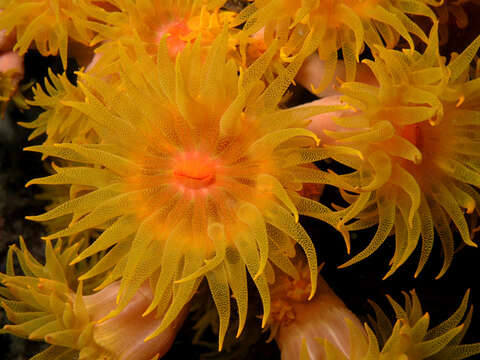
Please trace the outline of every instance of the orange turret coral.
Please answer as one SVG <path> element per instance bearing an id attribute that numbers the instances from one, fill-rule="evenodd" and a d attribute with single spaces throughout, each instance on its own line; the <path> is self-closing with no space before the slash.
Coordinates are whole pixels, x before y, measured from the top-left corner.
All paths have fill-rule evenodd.
<path id="1" fill-rule="evenodd" d="M 177 331 L 185 318 L 186 310 L 167 328 L 163 335 L 148 343 L 143 342 L 144 337 L 162 321 L 152 314 L 146 317 L 141 316 L 151 300 L 153 295 L 148 286 L 142 286 L 134 296 L 128 307 L 113 319 L 100 323 L 99 320 L 115 307 L 115 301 L 119 288 L 119 283 L 114 283 L 94 294 L 85 295 L 83 283 L 75 281 L 83 266 L 69 267 L 68 263 L 78 255 L 78 246 L 63 249 L 64 245 L 59 241 L 54 248 L 48 240 L 46 247 L 46 264 L 42 265 L 34 259 L 21 238 L 21 250 L 14 246 L 10 248 L 8 255 L 7 274 L 0 274 L 0 283 L 6 287 L 0 288 L 1 303 L 13 325 L 6 325 L 2 331 L 35 340 L 43 340 L 51 346 L 38 355 L 39 358 L 52 359 L 78 358 L 83 360 L 106 359 L 129 359 L 133 356 L 140 360 L 150 360 L 164 355 L 170 347 Z M 13 259 L 15 253 L 25 276 L 15 275 Z"/>
<path id="2" fill-rule="evenodd" d="M 0 28 L 4 30 L 7 34 L 16 33 L 17 41 L 14 48 L 21 55 L 25 54 L 29 48 L 34 44 L 37 50 L 44 56 L 60 54 L 64 69 L 66 69 L 68 54 L 68 45 L 69 39 L 88 45 L 94 35 L 94 32 L 80 25 L 78 19 L 86 19 L 87 15 L 83 13 L 76 1 L 68 0 L 56 0 L 52 1 L 42 0 L 7 0 L 0 3 Z"/>
<path id="3" fill-rule="evenodd" d="M 306 331 L 304 335 L 316 336 L 315 340 L 309 339 L 325 352 L 321 358 L 327 360 L 386 360 L 404 358 L 421 360 L 426 359 L 446 360 L 457 359 L 468 359 L 480 352 L 480 344 L 459 345 L 470 323 L 472 315 L 472 306 L 467 313 L 469 290 L 465 295 L 459 308 L 447 319 L 433 328 L 429 328 L 430 320 L 430 315 L 423 312 L 422 307 L 414 290 L 409 293 L 404 293 L 405 303 L 404 308 L 389 296 L 388 299 L 395 312 L 396 320 L 393 325 L 385 313 L 375 303 L 371 303 L 376 315 L 376 321 L 372 321 L 376 334 L 366 323 L 364 331 L 356 326 L 356 323 L 348 318 L 338 319 L 324 325 L 327 329 L 345 321 L 343 333 L 337 329 L 337 333 L 322 333 L 322 328 L 310 329 L 310 335 Z M 301 347 L 300 360 L 311 360 L 319 357 L 311 356 L 315 345 L 308 346 L 305 337 Z M 350 346 L 346 347 L 338 344 L 338 338 L 342 336 L 350 340 Z M 331 294 L 329 300 L 334 303 L 340 301 Z M 297 356 L 287 356 L 286 360 L 295 359 Z M 349 313 L 347 309 L 341 309 L 344 313 Z M 329 310 L 323 309 L 324 313 Z"/>
<path id="4" fill-rule="evenodd" d="M 6 82 L 0 100 L 18 99 L 18 84 L 30 108 L 20 113 L 21 101 L 8 107 L 0 130 L 0 138 L 8 141 L 7 155 L 0 158 L 24 175 L 18 180 L 9 172 L 0 176 L 0 210 L 9 209 L 10 218 L 0 215 L 0 241 L 6 229 L 29 236 L 31 245 L 40 237 L 44 238 L 45 263 L 29 252 L 24 241 L 8 250 L 5 272 L 0 269 L 0 296 L 8 321 L 1 332 L 47 343 L 49 347 L 31 360 L 155 360 L 167 354 L 179 331 L 179 342 L 206 345 L 220 359 L 271 357 L 276 342 L 283 358 L 320 360 L 463 359 L 480 353 L 480 344 L 460 345 L 472 317 L 466 294 L 459 309 L 445 322 L 430 328 L 429 314 L 424 314 L 415 292 L 406 295 L 404 308 L 389 298 L 397 319 L 393 324 L 375 304 L 376 321 L 361 325 L 366 299 L 390 292 L 391 280 L 380 282 L 379 267 L 391 266 L 387 274 L 409 279 L 421 273 L 425 284 L 438 266 L 440 278 L 451 264 L 457 240 L 475 252 L 480 198 L 480 123 L 479 36 L 459 54 L 440 52 L 464 47 L 453 43 L 439 49 L 439 18 L 442 0 L 257 0 L 251 1 L 191 0 L 0 0 L 0 49 L 16 60 L 13 67 L 3 67 Z M 24 174 L 30 163 L 9 155 L 17 136 L 1 136 L 12 121 L 32 130 L 27 149 L 31 163 L 43 164 L 46 171 Z M 37 190 L 36 198 L 49 202 L 29 209 L 27 219 L 38 222 L 35 234 L 18 226 L 27 210 L 15 211 L 26 201 L 1 201 L 14 184 L 27 182 L 25 196 Z M 396 239 L 389 265 L 382 256 L 371 257 L 389 237 Z M 370 258 L 350 270 L 336 269 L 343 254 L 342 235 L 349 253 L 361 251 L 339 268 Z M 417 247 L 422 247 L 417 271 L 396 272 L 412 266 L 410 258 Z M 317 258 L 325 262 L 324 280 L 318 276 Z M 172 346 L 184 353 L 172 357 L 186 358 L 189 346 Z M 271 340 L 268 356 L 261 352 L 263 340 Z M 459 291 L 472 286 L 467 275 Z M 452 271 L 441 282 L 460 277 Z M 194 359 L 208 351 L 198 347 Z M 326 281 L 340 294 L 345 303 L 327 286 Z M 435 262 L 437 246 L 444 256 Z M 35 84 L 30 92 L 21 83 Z M 261 334 L 268 325 L 270 338 Z M 456 256 L 474 256 L 465 250 Z M 446 297 L 442 305 L 457 301 Z"/>
<path id="5" fill-rule="evenodd" d="M 333 78 L 337 63 L 337 50 L 341 49 L 346 65 L 346 80 L 351 81 L 355 80 L 356 66 L 359 60 L 359 56 L 363 51 L 366 43 L 371 49 L 376 45 L 385 45 L 391 48 L 396 45 L 401 36 L 406 40 L 410 48 L 414 47 L 411 33 L 426 42 L 427 38 L 421 29 L 407 15 L 422 15 L 434 20 L 435 16 L 428 5 L 437 5 L 437 1 L 421 0 L 413 0 L 404 2 L 368 0 L 328 1 L 313 0 L 309 1 L 273 0 L 266 1 L 258 0 L 242 11 L 234 24 L 245 22 L 244 31 L 239 34 L 240 38 L 246 38 L 265 27 L 265 39 L 267 43 L 273 38 L 279 38 L 282 44 L 281 52 L 283 59 L 287 61 L 296 54 L 305 41 L 314 49 L 318 49 L 319 56 L 325 63 L 325 73 L 323 81 L 319 85 L 317 91 L 324 89 Z"/>
<path id="6" fill-rule="evenodd" d="M 165 37 L 169 55 L 173 58 L 187 45 L 200 37 L 204 46 L 211 45 L 215 38 L 230 21 L 234 14 L 226 11 L 219 12 L 218 8 L 225 2 L 221 0 L 211 0 L 203 2 L 196 0 L 177 0 L 159 1 L 153 0 L 138 2 L 119 0 L 110 1 L 114 10 L 110 11 L 102 9 L 88 1 L 82 0 L 79 4 L 88 16 L 86 20 L 81 19 L 82 23 L 86 27 L 97 33 L 93 43 L 102 43 L 95 51 L 100 55 L 99 60 L 94 66 L 98 72 L 102 72 L 118 59 L 114 57 L 115 51 L 108 51 L 110 47 L 115 46 L 115 41 L 120 39 L 128 43 L 133 40 L 145 42 L 147 51 L 152 55 L 156 54 L 160 41 Z"/>
<path id="7" fill-rule="evenodd" d="M 314 247 L 305 231 L 298 223 L 299 214 L 316 212 L 308 202 L 314 202 L 297 194 L 304 182 L 323 182 L 326 175 L 319 170 L 305 167 L 302 152 L 316 146 L 317 137 L 303 127 L 305 118 L 315 113 L 330 111 L 330 107 L 311 107 L 297 115 L 277 109 L 277 102 L 302 60 L 295 61 L 264 91 L 259 79 L 276 48 L 272 47 L 238 78 L 235 62 L 226 59 L 228 34 L 224 31 L 216 40 L 204 62 L 199 41 L 183 50 L 174 64 L 165 50 L 156 65 L 143 47 L 137 46 L 134 60 L 120 47 L 118 51 L 122 63 L 120 88 L 85 74 L 80 74 L 79 84 L 86 101 L 69 101 L 65 104 L 84 113 L 102 139 L 99 145 L 56 144 L 28 148 L 83 166 L 57 168 L 54 176 L 33 180 L 29 184 L 83 184 L 92 190 L 41 215 L 29 217 L 40 222 L 72 213 L 73 221 L 69 227 L 47 237 L 52 239 L 68 236 L 109 223 L 99 238 L 75 259 L 73 263 L 113 246 L 101 263 L 79 279 L 86 279 L 101 272 L 112 271 L 102 286 L 122 278 L 118 307 L 108 317 L 120 314 L 143 282 L 154 276 L 154 297 L 145 314 L 155 311 L 166 314 L 161 324 L 148 338 L 158 335 L 175 319 L 197 289 L 202 278 L 206 276 L 220 315 L 220 348 L 230 317 L 229 288 L 235 294 L 241 319 L 238 334 L 242 330 L 246 313 L 246 266 L 258 288 L 264 304 L 264 320 L 269 319 L 270 303 L 266 272 L 273 262 L 294 276 L 296 272 L 286 256 L 295 242 L 300 244 L 308 259 L 312 281 L 311 297 L 315 291 L 317 267 Z"/>
<path id="8" fill-rule="evenodd" d="M 438 276 L 444 275 L 453 257 L 453 236 L 449 226 L 451 220 L 459 231 L 464 243 L 471 246 L 477 246 L 470 238 L 469 230 L 462 209 L 469 213 L 473 212 L 478 203 L 478 195 L 474 187 L 479 185 L 477 141 L 473 134 L 476 130 L 478 80 L 469 78 L 470 63 L 480 44 L 480 36 L 461 54 L 453 58 L 447 66 L 438 52 L 437 26 L 433 27 L 430 37 L 429 45 L 423 54 L 415 52 L 393 50 L 377 47 L 375 61 L 365 60 L 375 76 L 379 85 L 351 82 L 344 83 L 339 90 L 344 94 L 343 101 L 351 105 L 355 112 L 349 112 L 332 121 L 344 129 L 335 131 L 325 130 L 325 134 L 334 140 L 336 144 L 349 147 L 362 152 L 364 160 L 335 153 L 331 147 L 333 158 L 357 170 L 344 176 L 344 181 L 357 188 L 359 194 L 344 193 L 344 199 L 350 203 L 337 227 L 351 231 L 367 228 L 379 223 L 377 232 L 367 248 L 342 266 L 350 265 L 367 257 L 377 249 L 394 230 L 397 249 L 392 260 L 389 275 L 402 265 L 415 249 L 421 235 L 422 239 L 422 254 L 416 274 L 421 270 L 428 258 L 434 238 L 434 228 L 438 232 L 444 251 L 444 264 Z"/>

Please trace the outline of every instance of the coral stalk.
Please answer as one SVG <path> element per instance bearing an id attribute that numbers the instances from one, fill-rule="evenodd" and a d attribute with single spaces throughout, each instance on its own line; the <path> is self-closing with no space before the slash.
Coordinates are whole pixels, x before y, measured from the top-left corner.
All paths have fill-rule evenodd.
<path id="1" fill-rule="evenodd" d="M 348 359 L 363 355 L 367 352 L 367 336 L 361 323 L 355 315 L 347 308 L 343 302 L 331 289 L 323 278 L 319 275 L 318 284 L 318 290 L 316 295 L 310 302 L 300 298 L 293 299 L 298 292 L 290 290 L 288 303 L 292 314 L 294 318 L 280 325 L 275 339 L 280 348 L 283 360 L 300 360 L 300 354 L 299 350 L 305 341 L 307 352 L 311 359 L 326 359 L 324 341 L 328 342 L 335 347 Z M 356 334 L 354 339 L 350 338 L 352 333 Z"/>

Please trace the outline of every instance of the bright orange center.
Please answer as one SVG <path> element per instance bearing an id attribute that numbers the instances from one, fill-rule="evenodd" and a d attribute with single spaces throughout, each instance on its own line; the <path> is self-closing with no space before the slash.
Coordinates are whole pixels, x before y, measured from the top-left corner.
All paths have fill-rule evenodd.
<path id="1" fill-rule="evenodd" d="M 167 43 L 169 54 L 173 59 L 181 51 L 182 51 L 186 44 L 186 41 L 182 38 L 189 34 L 192 30 L 188 27 L 186 19 L 179 20 L 173 21 L 160 27 L 157 32 L 157 41 L 160 41 L 166 34 L 167 38 Z"/>
<path id="2" fill-rule="evenodd" d="M 196 152 L 188 152 L 184 153 L 176 159 L 173 173 L 176 181 L 179 186 L 191 189 L 201 189 L 206 188 L 215 182 L 216 168 L 217 167 L 216 162 L 207 155 Z"/>

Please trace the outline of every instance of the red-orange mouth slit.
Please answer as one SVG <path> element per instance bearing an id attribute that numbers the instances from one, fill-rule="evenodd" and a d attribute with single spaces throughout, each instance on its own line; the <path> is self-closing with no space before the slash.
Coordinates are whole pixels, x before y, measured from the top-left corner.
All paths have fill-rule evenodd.
<path id="1" fill-rule="evenodd" d="M 191 189 L 199 189 L 206 188 L 214 183 L 216 178 L 216 163 L 209 156 L 197 153 L 198 152 L 188 152 L 190 153 L 185 153 L 176 161 L 173 173 L 175 180 L 179 186 Z"/>

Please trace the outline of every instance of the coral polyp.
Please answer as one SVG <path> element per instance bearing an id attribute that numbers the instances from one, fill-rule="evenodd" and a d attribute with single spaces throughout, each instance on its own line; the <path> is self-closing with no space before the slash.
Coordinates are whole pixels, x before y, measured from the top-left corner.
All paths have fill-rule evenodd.
<path id="1" fill-rule="evenodd" d="M 386 360 L 402 358 L 423 359 L 468 359 L 479 351 L 479 344 L 459 345 L 470 323 L 472 315 L 472 306 L 468 310 L 469 290 L 464 296 L 458 309 L 446 320 L 434 327 L 430 328 L 430 315 L 423 312 L 420 301 L 414 290 L 408 293 L 404 292 L 405 306 L 399 304 L 389 296 L 387 296 L 396 316 L 396 321 L 392 324 L 383 310 L 377 304 L 370 302 L 375 312 L 375 320 L 371 319 L 373 330 L 366 323 L 364 332 L 347 319 L 348 329 L 348 336 L 353 340 L 350 348 L 351 354 L 347 358 L 344 348 L 332 342 L 329 335 L 320 335 L 316 338 L 317 346 L 322 348 L 325 353 L 323 359 L 328 360 L 338 359 L 345 360 Z M 300 360 L 310 360 L 311 351 L 304 340 L 301 349 Z M 363 347 L 364 351 L 355 353 L 353 352 Z"/>
<path id="2" fill-rule="evenodd" d="M 43 87 L 39 84 L 33 89 L 34 97 L 34 101 L 28 101 L 29 104 L 35 106 L 41 106 L 45 111 L 34 120 L 30 122 L 19 122 L 23 127 L 33 129 L 29 139 L 32 140 L 44 134 L 47 136 L 44 144 L 52 144 L 65 141 L 84 142 L 89 138 L 96 137 L 96 135 L 82 113 L 70 107 L 65 107 L 61 101 L 76 100 L 82 100 L 84 97 L 82 92 L 70 82 L 65 73 L 57 75 L 50 71 L 49 76 L 46 80 Z"/>
<path id="3" fill-rule="evenodd" d="M 148 286 L 142 286 L 131 301 L 130 306 L 117 317 L 108 321 L 97 323 L 111 309 L 115 307 L 115 301 L 119 288 L 118 282 L 113 283 L 95 294 L 91 294 L 92 283 L 87 282 L 87 290 L 82 282 L 75 280 L 87 263 L 83 262 L 74 267 L 67 265 L 77 256 L 80 242 L 71 247 L 58 240 L 54 246 L 48 240 L 45 253 L 46 261 L 44 265 L 37 261 L 26 248 L 25 242 L 21 239 L 21 249 L 14 246 L 10 248 L 7 257 L 7 274 L 0 273 L 0 293 L 2 304 L 12 325 L 6 325 L 1 332 L 7 332 L 33 340 L 42 340 L 51 345 L 35 358 L 54 360 L 78 358 L 82 360 L 111 359 L 129 359 L 134 355 L 136 359 L 147 360 L 161 356 L 168 350 L 178 330 L 178 325 L 185 319 L 186 309 L 168 328 L 162 336 L 146 344 L 142 339 L 161 321 L 152 314 L 145 317 L 140 316 L 147 306 L 152 297 L 152 293 Z M 15 273 L 14 254 L 24 274 L 20 276 Z"/>
<path id="4" fill-rule="evenodd" d="M 203 1 L 193 0 L 171 0 L 165 1 L 151 0 L 139 2 L 135 2 L 128 0 L 117 0 L 107 2 L 112 5 L 112 9 L 108 10 L 101 9 L 93 3 L 82 0 L 81 7 L 89 17 L 86 19 L 80 21 L 84 26 L 97 34 L 93 42 L 102 44 L 94 51 L 102 57 L 96 66 L 100 73 L 110 66 L 117 60 L 108 48 L 115 46 L 114 42 L 120 39 L 130 41 L 136 37 L 147 45 L 147 50 L 150 54 L 155 55 L 161 40 L 165 37 L 169 54 L 173 59 L 188 44 L 199 38 L 205 46 L 211 45 L 216 37 L 229 22 L 234 13 L 225 11 L 219 12 L 218 8 L 225 2 L 216 0 Z"/>
<path id="5" fill-rule="evenodd" d="M 438 232 L 443 248 L 444 262 L 438 276 L 442 276 L 452 261 L 454 248 L 453 236 L 450 226 L 451 220 L 458 230 L 464 243 L 470 246 L 478 246 L 471 240 L 468 225 L 462 210 L 471 213 L 478 204 L 478 194 L 476 188 L 479 184 L 477 138 L 473 134 L 477 128 L 477 79 L 469 79 L 470 63 L 480 44 L 479 37 L 464 52 L 456 57 L 447 65 L 438 52 L 438 38 L 435 24 L 432 31 L 429 45 L 423 54 L 387 49 L 378 47 L 375 56 L 375 61 L 365 60 L 378 81 L 378 86 L 363 83 L 345 82 L 339 90 L 345 94 L 344 101 L 352 105 L 357 111 L 334 120 L 344 131 L 325 131 L 338 145 L 349 146 L 362 152 L 366 161 L 360 161 L 358 157 L 349 159 L 342 155 L 333 157 L 356 170 L 345 176 L 358 191 L 358 195 L 345 193 L 344 199 L 351 204 L 345 211 L 344 217 L 337 227 L 350 230 L 365 229 L 379 223 L 376 234 L 367 248 L 343 265 L 347 266 L 366 258 L 381 246 L 393 229 L 395 233 L 396 250 L 391 262 L 390 275 L 403 264 L 416 248 L 420 237 L 422 238 L 422 251 L 417 276 L 428 259 L 434 239 L 434 229 Z"/>
<path id="6" fill-rule="evenodd" d="M 34 45 L 43 56 L 60 54 L 63 66 L 66 69 L 68 53 L 68 43 L 70 39 L 86 45 L 93 39 L 94 32 L 80 24 L 81 19 L 85 20 L 87 16 L 80 8 L 76 2 L 71 0 L 56 0 L 52 1 L 42 0 L 12 0 L 2 2 L 0 17 L 0 28 L 8 34 L 15 32 L 17 39 L 14 49 L 22 55 L 26 53 L 30 46 Z"/>
<path id="7" fill-rule="evenodd" d="M 414 45 L 411 33 L 426 42 L 427 38 L 419 26 L 414 23 L 408 15 L 419 15 L 434 20 L 435 16 L 428 4 L 435 5 L 435 1 L 414 0 L 405 2 L 366 0 L 291 1 L 287 0 L 275 0 L 263 1 L 259 0 L 250 5 L 239 14 L 238 22 L 245 21 L 245 30 L 238 36 L 242 38 L 251 35 L 265 27 L 265 41 L 269 42 L 273 38 L 277 38 L 284 42 L 281 51 L 283 61 L 290 61 L 301 47 L 303 43 L 309 44 L 313 50 L 317 49 L 320 59 L 325 62 L 325 76 L 315 91 L 321 91 L 328 85 L 334 76 L 337 64 L 337 51 L 341 48 L 346 67 L 346 81 L 355 81 L 356 69 L 360 54 L 364 51 L 365 44 L 372 48 L 376 45 L 384 45 L 393 48 L 402 36 L 412 49 Z"/>
<path id="8" fill-rule="evenodd" d="M 230 288 L 237 301 L 240 319 L 238 334 L 242 330 L 246 316 L 247 302 L 246 266 L 262 297 L 265 323 L 271 310 L 267 276 L 273 263 L 296 277 L 296 270 L 288 260 L 294 243 L 300 244 L 307 257 L 312 281 L 311 296 L 315 293 L 317 265 L 314 247 L 309 237 L 298 221 L 299 214 L 316 212 L 307 205 L 312 201 L 299 195 L 303 182 L 324 183 L 325 173 L 305 166 L 300 152 L 317 145 L 317 136 L 304 128 L 306 119 L 313 114 L 330 111 L 336 107 L 311 107 L 298 116 L 277 108 L 277 102 L 302 60 L 294 61 L 267 89 L 261 90 L 259 78 L 267 66 L 276 47 L 271 48 L 238 78 L 236 62 L 227 59 L 227 40 L 225 31 L 216 40 L 205 61 L 199 40 L 178 54 L 175 65 L 166 51 L 160 53 L 163 57 L 156 65 L 143 47 L 137 45 L 134 60 L 120 46 L 119 53 L 122 63 L 119 87 L 79 72 L 79 86 L 85 96 L 85 101 L 64 101 L 65 105 L 84 113 L 101 139 L 99 144 L 61 144 L 37 146 L 28 149 L 82 165 L 57 168 L 57 174 L 34 180 L 29 184 L 82 184 L 92 190 L 41 215 L 28 217 L 33 220 L 44 221 L 72 213 L 74 219 L 68 228 L 49 235 L 48 239 L 65 237 L 93 228 L 105 230 L 73 263 L 113 246 L 101 261 L 79 279 L 86 279 L 109 270 L 109 274 L 102 286 L 121 278 L 118 308 L 108 316 L 113 317 L 125 308 L 138 288 L 152 276 L 157 279 L 154 283 L 154 297 L 146 313 L 154 311 L 165 315 L 161 324 L 149 337 L 155 337 L 171 323 L 194 294 L 203 277 L 207 279 L 220 316 L 220 347 L 226 331 L 230 315 Z M 252 103 L 246 102 L 253 96 L 258 98 Z"/>

